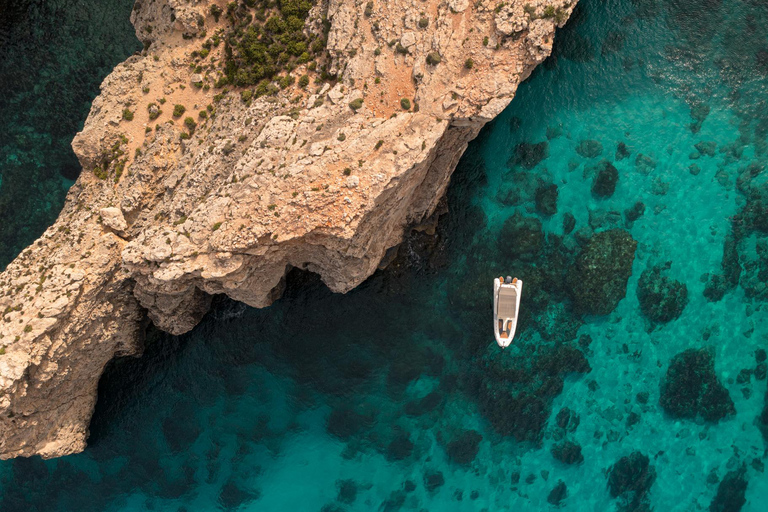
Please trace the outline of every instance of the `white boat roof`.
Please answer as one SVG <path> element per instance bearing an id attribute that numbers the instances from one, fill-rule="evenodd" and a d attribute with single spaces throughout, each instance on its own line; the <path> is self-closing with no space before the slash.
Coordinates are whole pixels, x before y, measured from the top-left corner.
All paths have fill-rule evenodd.
<path id="1" fill-rule="evenodd" d="M 498 318 L 503 319 L 514 318 L 516 317 L 517 303 L 517 289 L 513 287 L 500 286 L 499 290 L 498 305 Z"/>

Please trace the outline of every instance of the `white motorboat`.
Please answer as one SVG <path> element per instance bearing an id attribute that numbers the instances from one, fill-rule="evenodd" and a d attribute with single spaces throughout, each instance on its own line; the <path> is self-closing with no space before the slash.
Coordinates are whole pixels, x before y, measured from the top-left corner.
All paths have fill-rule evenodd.
<path id="1" fill-rule="evenodd" d="M 510 345 L 515 334 L 517 323 L 523 283 L 522 280 L 508 276 L 506 279 L 500 277 L 494 280 L 494 333 L 497 343 L 501 348 L 505 348 Z"/>

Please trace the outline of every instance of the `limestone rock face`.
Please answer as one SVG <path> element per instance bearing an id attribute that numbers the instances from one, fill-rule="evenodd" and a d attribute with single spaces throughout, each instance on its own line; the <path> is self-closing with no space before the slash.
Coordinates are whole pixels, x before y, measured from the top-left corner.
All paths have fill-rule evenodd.
<path id="1" fill-rule="evenodd" d="M 411 0 L 380 1 L 370 12 L 364 0 L 329 0 L 317 3 L 307 21 L 307 30 L 321 30 L 324 16 L 331 22 L 327 40 L 328 70 L 338 73 L 338 82 L 291 86 L 275 95 L 246 100 L 237 89 L 226 92 L 212 86 L 216 76 L 189 64 L 205 39 L 228 23 L 210 15 L 210 0 L 137 0 L 131 19 L 147 50 L 126 60 L 105 79 L 83 129 L 72 143 L 84 170 L 69 194 L 59 220 L 0 275 L 0 348 L 0 458 L 38 454 L 50 458 L 80 451 L 85 446 L 99 378 L 106 364 L 117 355 L 139 355 L 145 319 L 176 335 L 192 329 L 207 311 L 212 294 L 224 294 L 258 308 L 269 305 L 279 296 L 285 271 L 294 266 L 318 273 L 333 292 L 348 292 L 373 273 L 388 250 L 400 243 L 405 228 L 430 216 L 446 190 L 452 172 L 470 140 L 510 103 L 518 86 L 549 53 L 556 26 L 565 22 L 576 2 L 564 0 L 512 0 L 496 13 L 497 1 L 425 0 L 415 8 Z M 171 115 L 175 105 L 184 105 L 192 123 Z M 211 48 L 210 58 L 222 59 L 223 45 Z M 313 73 L 302 65 L 294 74 Z M 404 52 L 388 46 L 399 40 Z M 129 122 L 123 116 L 125 108 L 134 114 Z"/>

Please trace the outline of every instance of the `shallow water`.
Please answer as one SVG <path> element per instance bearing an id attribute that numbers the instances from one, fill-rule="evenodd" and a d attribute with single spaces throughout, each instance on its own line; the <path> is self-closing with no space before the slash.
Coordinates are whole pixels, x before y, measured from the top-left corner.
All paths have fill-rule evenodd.
<path id="1" fill-rule="evenodd" d="M 765 181 L 768 63 L 767 5 L 756 1 L 582 0 L 578 14 L 559 35 L 555 55 L 523 86 L 510 107 L 469 147 L 449 190 L 449 214 L 442 216 L 436 237 L 414 233 L 401 248 L 396 262 L 347 295 L 332 295 L 314 276 L 292 271 L 285 296 L 271 307 L 258 311 L 222 299 L 194 332 L 178 338 L 150 331 L 145 357 L 116 361 L 103 378 L 87 451 L 54 461 L 19 460 L 0 463 L 1 510 L 245 510 L 272 511 L 295 510 L 545 510 L 559 505 L 563 510 L 763 510 L 768 488 L 764 472 L 767 426 L 764 350 L 767 344 L 768 198 Z M 515 346 L 501 353 L 490 334 L 490 279 L 510 273 L 524 279 L 523 304 Z M 582 253 L 602 262 L 598 274 L 585 272 Z M 620 275 L 631 270 L 624 295 Z"/>

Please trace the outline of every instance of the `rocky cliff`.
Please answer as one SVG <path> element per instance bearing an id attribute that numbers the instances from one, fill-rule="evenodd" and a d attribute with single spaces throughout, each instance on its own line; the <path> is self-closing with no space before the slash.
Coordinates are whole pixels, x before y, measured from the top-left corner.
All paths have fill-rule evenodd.
<path id="1" fill-rule="evenodd" d="M 389 248 L 398 245 L 406 228 L 431 216 L 467 143 L 511 101 L 520 82 L 550 53 L 556 26 L 564 24 L 576 2 L 567 0 L 492 1 L 444 0 L 330 0 L 312 5 L 302 30 L 323 45 L 320 67 L 303 59 L 255 90 L 222 80 L 222 64 L 232 57 L 227 34 L 270 12 L 248 11 L 256 2 L 228 5 L 220 0 L 137 0 L 131 19 L 146 49 L 118 66 L 104 81 L 84 128 L 72 143 L 84 169 L 55 224 L 0 274 L 0 459 L 37 454 L 52 458 L 84 449 L 99 379 L 106 364 L 116 355 L 140 355 L 146 318 L 174 335 L 191 330 L 206 312 L 213 294 L 223 294 L 256 307 L 266 307 L 279 296 L 286 269 L 297 266 L 318 273 L 332 290 L 346 293 L 373 273 Z"/>

